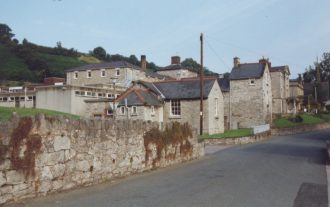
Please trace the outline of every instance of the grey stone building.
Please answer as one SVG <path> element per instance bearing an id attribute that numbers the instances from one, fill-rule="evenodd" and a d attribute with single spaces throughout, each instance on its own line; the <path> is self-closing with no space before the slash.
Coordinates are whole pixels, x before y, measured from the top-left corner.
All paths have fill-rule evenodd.
<path id="1" fill-rule="evenodd" d="M 277 115 L 284 114 L 288 113 L 288 99 L 290 96 L 290 91 L 289 80 L 290 72 L 289 68 L 286 64 L 285 66 L 281 66 L 273 67 L 270 68 L 271 81 L 272 89 L 272 94 L 273 98 L 272 102 L 273 106 L 272 109 L 272 113 Z"/>
<path id="2" fill-rule="evenodd" d="M 165 67 L 164 67 L 157 69 L 157 73 L 163 75 L 165 75 L 171 77 L 175 79 L 189 78 L 193 77 L 197 77 L 198 74 L 190 69 L 190 68 L 183 67 L 181 64 L 181 61 L 179 56 L 172 56 L 171 59 L 171 64 Z"/>
<path id="3" fill-rule="evenodd" d="M 199 110 L 200 102 L 200 94 L 199 79 L 195 78 L 191 79 L 173 80 L 157 82 L 147 82 L 139 81 L 136 85 L 129 89 L 118 98 L 119 104 L 117 108 L 117 114 L 116 118 L 121 119 L 129 118 L 155 121 L 159 121 L 160 123 L 177 122 L 183 123 L 187 122 L 192 125 L 193 128 L 199 130 L 200 122 L 200 114 Z M 204 125 L 203 132 L 208 134 L 221 133 L 224 131 L 224 127 L 223 96 L 219 85 L 216 78 L 205 78 L 204 83 L 204 100 L 203 119 Z M 154 113 L 154 118 L 152 118 L 151 113 Z M 125 111 L 125 103 L 128 108 Z M 126 111 L 133 114 L 125 114 Z M 130 116 L 135 113 L 135 116 Z"/>
<path id="4" fill-rule="evenodd" d="M 288 102 L 288 113 L 293 113 L 302 112 L 303 110 L 304 91 L 303 81 L 300 79 L 291 79 L 290 81 L 289 79 L 290 89 L 290 96 Z"/>
<path id="5" fill-rule="evenodd" d="M 266 124 L 271 124 L 272 120 L 272 98 L 271 81 L 269 69 L 269 62 L 265 58 L 256 63 L 247 63 L 241 64 L 239 58 L 235 57 L 234 60 L 234 66 L 230 75 L 230 114 L 229 120 L 231 129 L 242 128 L 251 128 L 255 126 Z"/>
<path id="6" fill-rule="evenodd" d="M 230 81 L 229 77 L 219 77 L 218 79 L 218 83 L 221 89 L 223 95 L 224 103 L 224 128 L 225 130 L 230 129 L 230 124 L 229 120 L 230 114 Z"/>
<path id="7" fill-rule="evenodd" d="M 140 80 L 145 78 L 145 71 L 140 68 L 139 66 L 133 65 L 127 62 L 123 61 L 115 61 L 113 62 L 108 62 L 92 64 L 85 65 L 67 70 L 66 75 L 67 84 L 69 85 L 86 86 L 96 84 L 113 85 L 114 83 L 118 86 L 125 87 L 127 88 L 131 85 L 132 81 Z"/>

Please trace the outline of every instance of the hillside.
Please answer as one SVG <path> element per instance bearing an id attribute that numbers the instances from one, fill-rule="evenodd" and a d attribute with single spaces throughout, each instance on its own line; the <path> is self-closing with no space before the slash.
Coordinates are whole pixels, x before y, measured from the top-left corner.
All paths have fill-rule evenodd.
<path id="1" fill-rule="evenodd" d="M 51 77 L 55 76 L 60 77 L 65 77 L 65 70 L 71 68 L 80 66 L 85 64 L 102 62 L 117 61 L 126 61 L 134 65 L 138 65 L 141 63 L 135 55 L 131 55 L 128 57 L 118 54 L 109 55 L 101 46 L 95 48 L 87 54 L 80 52 L 73 48 L 66 48 L 62 46 L 61 42 L 57 42 L 55 47 L 48 47 L 35 44 L 25 39 L 20 43 L 18 40 L 13 38 L 16 35 L 11 32 L 11 30 L 8 25 L 0 23 L 0 83 L 2 84 L 9 81 L 18 81 L 22 83 L 23 81 L 34 82 L 42 82 L 45 77 Z M 188 58 L 182 61 L 182 66 L 187 67 L 197 72 L 199 71 L 200 66 L 196 61 L 191 58 Z M 147 62 L 147 68 L 153 71 L 157 70 L 159 68 L 154 62 Z M 214 74 L 213 72 L 205 68 L 205 74 L 210 75 Z M 7 86 L 9 83 L 5 83 Z"/>
<path id="2" fill-rule="evenodd" d="M 41 81 L 39 77 L 50 76 L 54 76 L 65 77 L 65 70 L 74 67 L 80 66 L 85 64 L 101 62 L 96 58 L 91 56 L 87 56 L 81 55 L 76 57 L 70 56 L 51 54 L 36 50 L 32 52 L 34 60 L 43 63 L 47 66 L 45 68 L 41 68 L 43 65 L 39 68 L 37 64 L 34 64 L 36 68 L 31 68 L 30 60 L 26 58 L 25 59 L 18 56 L 13 49 L 4 44 L 0 44 L 0 80 L 30 81 L 35 82 Z"/>
<path id="3" fill-rule="evenodd" d="M 0 80 L 20 80 L 20 77 L 26 77 L 26 80 L 30 80 L 32 79 L 34 75 L 33 75 L 32 71 L 30 71 L 26 64 L 23 60 L 19 58 L 7 48 L 4 45 L 0 44 Z"/>

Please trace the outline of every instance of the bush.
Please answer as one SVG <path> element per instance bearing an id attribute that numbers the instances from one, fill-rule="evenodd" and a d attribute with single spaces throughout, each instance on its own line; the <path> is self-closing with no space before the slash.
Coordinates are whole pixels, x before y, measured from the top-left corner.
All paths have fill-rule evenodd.
<path id="1" fill-rule="evenodd" d="M 303 118 L 299 115 L 295 115 L 297 116 L 289 117 L 288 120 L 295 123 L 302 123 L 303 122 Z"/>

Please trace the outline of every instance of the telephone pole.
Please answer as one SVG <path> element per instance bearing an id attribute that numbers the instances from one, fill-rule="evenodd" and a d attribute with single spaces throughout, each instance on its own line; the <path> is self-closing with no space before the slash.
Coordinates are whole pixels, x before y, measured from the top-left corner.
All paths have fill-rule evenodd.
<path id="1" fill-rule="evenodd" d="M 200 44 L 201 42 L 200 49 L 200 60 L 201 64 L 200 73 L 200 135 L 204 134 L 203 133 L 203 90 L 204 86 L 203 69 L 203 33 L 201 33 L 200 38 Z"/>

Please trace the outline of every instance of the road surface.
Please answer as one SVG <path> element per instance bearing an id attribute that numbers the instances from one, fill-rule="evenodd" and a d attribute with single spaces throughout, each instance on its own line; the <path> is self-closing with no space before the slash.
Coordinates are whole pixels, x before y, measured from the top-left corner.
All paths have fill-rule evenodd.
<path id="1" fill-rule="evenodd" d="M 48 196 L 43 198 L 32 199 L 12 206 L 25 206 L 32 207 L 36 206 L 49 207 L 61 206 L 66 207 L 154 207 L 199 207 L 203 206 L 232 207 L 315 207 L 328 206 L 326 168 L 325 170 L 326 157 L 325 140 L 330 138 L 330 129 L 298 135 L 277 137 L 259 143 L 232 147 L 223 149 L 213 153 L 194 161 L 172 167 L 134 176 L 111 183 L 107 183 L 99 185 Z"/>

